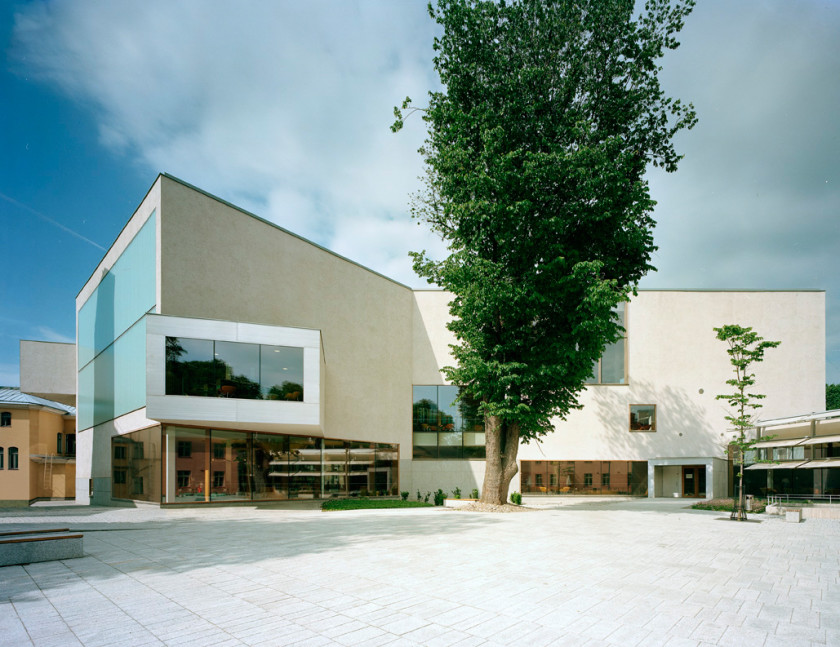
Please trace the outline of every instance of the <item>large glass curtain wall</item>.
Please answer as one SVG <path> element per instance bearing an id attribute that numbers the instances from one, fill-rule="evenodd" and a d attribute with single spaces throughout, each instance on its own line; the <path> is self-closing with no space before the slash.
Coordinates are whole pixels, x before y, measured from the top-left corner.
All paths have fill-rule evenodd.
<path id="1" fill-rule="evenodd" d="M 521 461 L 522 492 L 532 494 L 607 494 L 647 495 L 648 470 L 646 461 Z"/>
<path id="2" fill-rule="evenodd" d="M 165 426 L 162 432 L 157 428 L 156 470 L 143 472 L 143 500 L 158 501 L 166 503 L 282 500 L 344 496 L 376 496 L 393 495 L 398 492 L 398 445 L 357 442 L 250 432 Z M 114 498 L 137 499 L 136 476 L 128 459 L 140 455 L 135 445 L 149 446 L 149 438 L 134 437 L 147 431 L 112 438 L 114 472 L 113 493 Z"/>

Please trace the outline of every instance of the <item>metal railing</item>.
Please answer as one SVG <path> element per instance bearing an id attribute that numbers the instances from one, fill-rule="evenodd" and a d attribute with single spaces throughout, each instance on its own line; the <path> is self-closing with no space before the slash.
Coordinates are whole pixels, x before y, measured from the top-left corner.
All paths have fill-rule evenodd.
<path id="1" fill-rule="evenodd" d="M 792 502 L 808 502 L 834 504 L 840 504 L 840 495 L 836 494 L 776 494 L 767 496 L 768 505 L 783 504 L 788 504 Z"/>

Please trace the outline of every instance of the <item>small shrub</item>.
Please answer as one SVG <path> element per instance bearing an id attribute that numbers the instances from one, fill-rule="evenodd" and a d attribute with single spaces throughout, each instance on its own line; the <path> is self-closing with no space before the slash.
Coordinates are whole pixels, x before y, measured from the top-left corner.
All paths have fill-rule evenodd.
<path id="1" fill-rule="evenodd" d="M 455 499 L 460 499 L 461 497 L 461 491 L 459 487 L 455 487 L 453 491 L 453 495 Z"/>
<path id="2" fill-rule="evenodd" d="M 409 493 L 408 491 L 401 491 L 400 494 L 402 500 L 405 501 L 408 499 Z"/>
<path id="3" fill-rule="evenodd" d="M 444 493 L 442 489 L 438 489 L 434 494 L 434 502 L 435 506 L 442 506 L 446 497 L 446 493 Z"/>
<path id="4" fill-rule="evenodd" d="M 421 501 L 423 497 L 422 496 L 420 491 L 418 488 L 417 493 L 417 501 Z"/>
<path id="5" fill-rule="evenodd" d="M 516 505 L 521 505 L 522 499 L 522 495 L 518 492 L 515 491 L 511 493 L 510 498 L 512 503 Z"/>
<path id="6" fill-rule="evenodd" d="M 365 498 L 363 497 L 368 497 L 370 494 L 366 488 L 362 488 L 359 492 L 359 496 Z"/>
<path id="7" fill-rule="evenodd" d="M 423 501 L 426 503 L 428 503 L 431 495 L 431 492 L 427 492 L 424 496 Z"/>
<path id="8" fill-rule="evenodd" d="M 473 488 L 471 492 L 471 498 L 475 499 L 479 499 L 479 491 L 477 488 Z"/>

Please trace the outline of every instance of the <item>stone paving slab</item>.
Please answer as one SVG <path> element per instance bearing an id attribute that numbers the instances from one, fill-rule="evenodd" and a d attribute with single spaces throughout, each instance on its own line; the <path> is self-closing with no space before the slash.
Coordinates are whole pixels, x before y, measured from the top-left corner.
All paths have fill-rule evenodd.
<path id="1" fill-rule="evenodd" d="M 18 645 L 77 645 L 111 647 L 146 645 L 293 645 L 499 647 L 506 645 L 641 646 L 822 646 L 840 643 L 840 521 L 819 519 L 792 525 L 773 517 L 749 524 L 721 521 L 722 513 L 691 511 L 683 500 L 563 500 L 535 499 L 536 510 L 515 514 L 471 513 L 443 508 L 322 513 L 317 510 L 243 507 L 202 509 L 100 508 L 69 506 L 0 510 L 0 529 L 66 526 L 85 533 L 84 558 L 0 568 L 0 643 Z"/>

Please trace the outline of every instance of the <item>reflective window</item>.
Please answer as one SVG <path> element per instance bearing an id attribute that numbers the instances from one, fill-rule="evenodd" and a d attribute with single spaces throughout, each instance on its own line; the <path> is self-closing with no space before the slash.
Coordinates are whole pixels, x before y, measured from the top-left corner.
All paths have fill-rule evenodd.
<path id="1" fill-rule="evenodd" d="M 204 396 L 216 395 L 215 382 L 215 366 L 213 360 L 213 341 L 182 338 L 166 337 L 166 395 L 175 395 Z"/>
<path id="2" fill-rule="evenodd" d="M 7 426 L 11 426 L 11 412 L 5 411 L 0 413 L 0 426 L 6 427 Z"/>
<path id="3" fill-rule="evenodd" d="M 74 456 L 76 453 L 76 443 L 75 445 L 76 435 L 74 434 L 66 434 L 65 439 L 65 451 L 66 455 Z"/>
<path id="4" fill-rule="evenodd" d="M 299 348 L 173 337 L 166 337 L 166 395 L 176 395 L 293 401 L 303 401 L 303 349 Z"/>
<path id="5" fill-rule="evenodd" d="M 626 303 L 619 303 L 616 309 L 616 319 L 625 329 L 624 336 L 606 347 L 599 361 L 594 362 L 592 376 L 585 382 L 589 384 L 627 384 L 626 351 Z"/>
<path id="6" fill-rule="evenodd" d="M 8 459 L 9 465 L 8 470 L 15 470 L 19 469 L 18 462 L 19 458 L 18 451 L 18 447 L 10 447 L 8 451 Z"/>
<path id="7" fill-rule="evenodd" d="M 243 399 L 260 399 L 259 367 L 260 353 L 259 345 L 242 343 L 216 341 L 214 357 L 216 362 L 218 391 L 222 397 L 227 397 Z"/>
<path id="8" fill-rule="evenodd" d="M 485 439 L 483 419 L 478 410 L 478 402 L 466 395 L 459 396 L 461 389 L 455 386 L 413 386 L 413 434 L 414 458 L 456 459 L 485 457 Z"/>
<path id="9" fill-rule="evenodd" d="M 251 462 L 249 458 L 251 447 L 249 440 L 250 435 L 240 432 L 221 431 L 213 429 L 210 433 L 213 446 L 213 456 L 211 460 L 211 469 L 213 473 L 213 483 L 211 493 L 211 500 L 215 501 L 226 500 L 230 501 L 239 500 L 251 500 L 251 488 L 248 471 Z"/>
<path id="10" fill-rule="evenodd" d="M 146 429 L 112 438 L 112 494 L 114 498 L 138 500 L 160 502 L 161 472 L 161 435 L 159 426 Z M 69 442 L 70 435 L 66 438 Z"/>
<path id="11" fill-rule="evenodd" d="M 630 431 L 643 431 L 656 432 L 656 406 L 652 405 L 630 405 L 630 423 L 629 425 Z"/>
<path id="12" fill-rule="evenodd" d="M 303 401 L 303 349 L 301 348 L 261 345 L 260 350 L 260 386 L 263 399 L 275 400 Z"/>
<path id="13" fill-rule="evenodd" d="M 522 460 L 521 465 L 522 492 L 532 494 L 612 494 L 647 495 L 647 461 L 534 461 Z"/>

